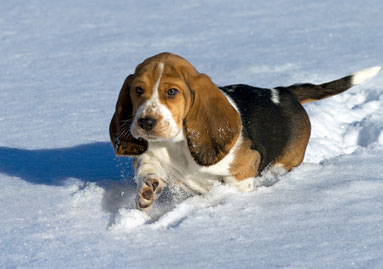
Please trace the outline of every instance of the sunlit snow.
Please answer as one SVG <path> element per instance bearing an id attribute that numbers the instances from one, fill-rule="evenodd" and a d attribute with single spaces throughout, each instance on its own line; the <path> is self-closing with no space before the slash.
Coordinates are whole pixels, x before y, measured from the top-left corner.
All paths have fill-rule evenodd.
<path id="1" fill-rule="evenodd" d="M 0 16 L 0 262 L 1 268 L 248 268 L 383 268 L 383 77 L 382 70 L 374 79 L 363 83 L 340 95 L 318 102 L 305 105 L 312 123 L 312 134 L 303 165 L 286 174 L 268 173 L 258 181 L 258 190 L 248 193 L 241 193 L 230 187 L 217 184 L 207 195 L 190 197 L 171 188 L 151 210 L 145 213 L 134 209 L 135 187 L 129 158 L 115 158 L 109 139 L 108 128 L 120 88 L 126 76 L 134 71 L 135 66 L 146 58 L 163 51 L 169 51 L 185 57 L 201 72 L 206 73 L 219 85 L 242 83 L 263 87 L 275 87 L 301 82 L 319 83 L 336 79 L 363 69 L 383 64 L 383 1 L 297 1 L 261 1 L 255 0 L 233 1 L 98 1 L 29 1 L 1 1 Z"/>

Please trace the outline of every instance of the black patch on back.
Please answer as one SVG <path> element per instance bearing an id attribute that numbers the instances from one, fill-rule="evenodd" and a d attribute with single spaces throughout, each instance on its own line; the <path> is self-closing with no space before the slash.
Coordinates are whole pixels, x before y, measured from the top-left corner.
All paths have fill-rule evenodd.
<path id="1" fill-rule="evenodd" d="M 239 84 L 221 87 L 219 88 L 235 102 L 240 112 L 243 129 L 243 135 L 251 140 L 251 149 L 258 151 L 261 156 L 261 161 L 257 172 L 262 172 L 268 165 L 274 162 L 282 154 L 285 147 L 290 136 L 289 125 L 291 121 L 288 111 L 292 102 L 297 103 L 296 99 L 292 93 L 284 89 L 277 90 L 279 97 L 280 103 L 276 104 L 271 100 L 272 94 L 271 90 L 262 88 L 253 87 L 248 85 Z"/>

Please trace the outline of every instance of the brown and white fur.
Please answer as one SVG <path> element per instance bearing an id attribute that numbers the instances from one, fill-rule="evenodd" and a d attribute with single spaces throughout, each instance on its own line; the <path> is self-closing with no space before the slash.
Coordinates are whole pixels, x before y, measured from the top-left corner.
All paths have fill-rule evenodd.
<path id="1" fill-rule="evenodd" d="M 218 88 L 207 75 L 199 73 L 188 61 L 179 56 L 168 53 L 162 53 L 147 59 L 136 67 L 135 73 L 128 76 L 121 89 L 114 114 L 110 124 L 110 137 L 117 155 L 134 156 L 133 163 L 136 183 L 138 187 L 137 204 L 138 209 L 148 209 L 161 194 L 167 184 L 173 182 L 192 193 L 205 194 L 216 181 L 233 185 L 241 191 L 253 191 L 253 179 L 267 167 L 272 166 L 283 167 L 287 172 L 302 162 L 310 135 L 310 121 L 301 104 L 325 98 L 341 92 L 377 74 L 380 68 L 376 67 L 364 70 L 335 81 L 318 85 L 308 84 L 298 84 L 287 87 L 278 87 L 274 89 L 262 89 L 244 85 L 234 85 Z"/>

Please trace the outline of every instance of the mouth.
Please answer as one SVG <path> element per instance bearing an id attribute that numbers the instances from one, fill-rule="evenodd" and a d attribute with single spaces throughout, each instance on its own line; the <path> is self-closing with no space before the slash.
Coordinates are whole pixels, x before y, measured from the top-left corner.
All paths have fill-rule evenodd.
<path id="1" fill-rule="evenodd" d="M 141 136 L 139 137 L 149 142 L 161 142 L 166 140 L 167 139 L 162 137 L 151 135 L 143 135 L 145 136 Z"/>
<path id="2" fill-rule="evenodd" d="M 140 137 L 143 138 L 146 140 L 154 141 L 155 140 L 160 140 L 163 138 L 153 135 L 147 134 Z"/>
<path id="3" fill-rule="evenodd" d="M 134 138 L 138 139 L 140 138 L 148 141 L 157 142 L 165 141 L 171 139 L 172 139 L 177 136 L 181 131 L 182 133 L 182 129 L 178 130 L 176 134 L 172 134 L 175 132 L 170 132 L 170 130 L 168 130 L 168 126 L 164 127 L 163 126 L 159 126 L 158 128 L 151 130 L 148 131 L 141 128 L 135 127 L 131 128 L 131 134 L 132 134 Z"/>
<path id="4" fill-rule="evenodd" d="M 132 132 L 133 136 L 137 139 L 142 138 L 140 139 L 144 139 L 148 141 L 159 141 L 163 140 L 163 138 L 153 134 L 150 131 L 140 130 L 137 132 Z"/>

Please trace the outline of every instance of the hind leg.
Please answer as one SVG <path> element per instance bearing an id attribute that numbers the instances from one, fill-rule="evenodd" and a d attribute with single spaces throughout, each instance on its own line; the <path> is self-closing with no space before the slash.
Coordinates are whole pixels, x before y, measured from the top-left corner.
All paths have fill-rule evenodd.
<path id="1" fill-rule="evenodd" d="M 305 111 L 303 109 L 303 113 L 300 115 L 299 119 L 295 119 L 291 130 L 292 135 L 291 135 L 286 147 L 284 151 L 274 164 L 274 167 L 283 167 L 286 171 L 290 171 L 293 168 L 297 166 L 303 161 L 306 149 L 310 136 L 311 131 L 311 127 L 309 119 Z"/>

